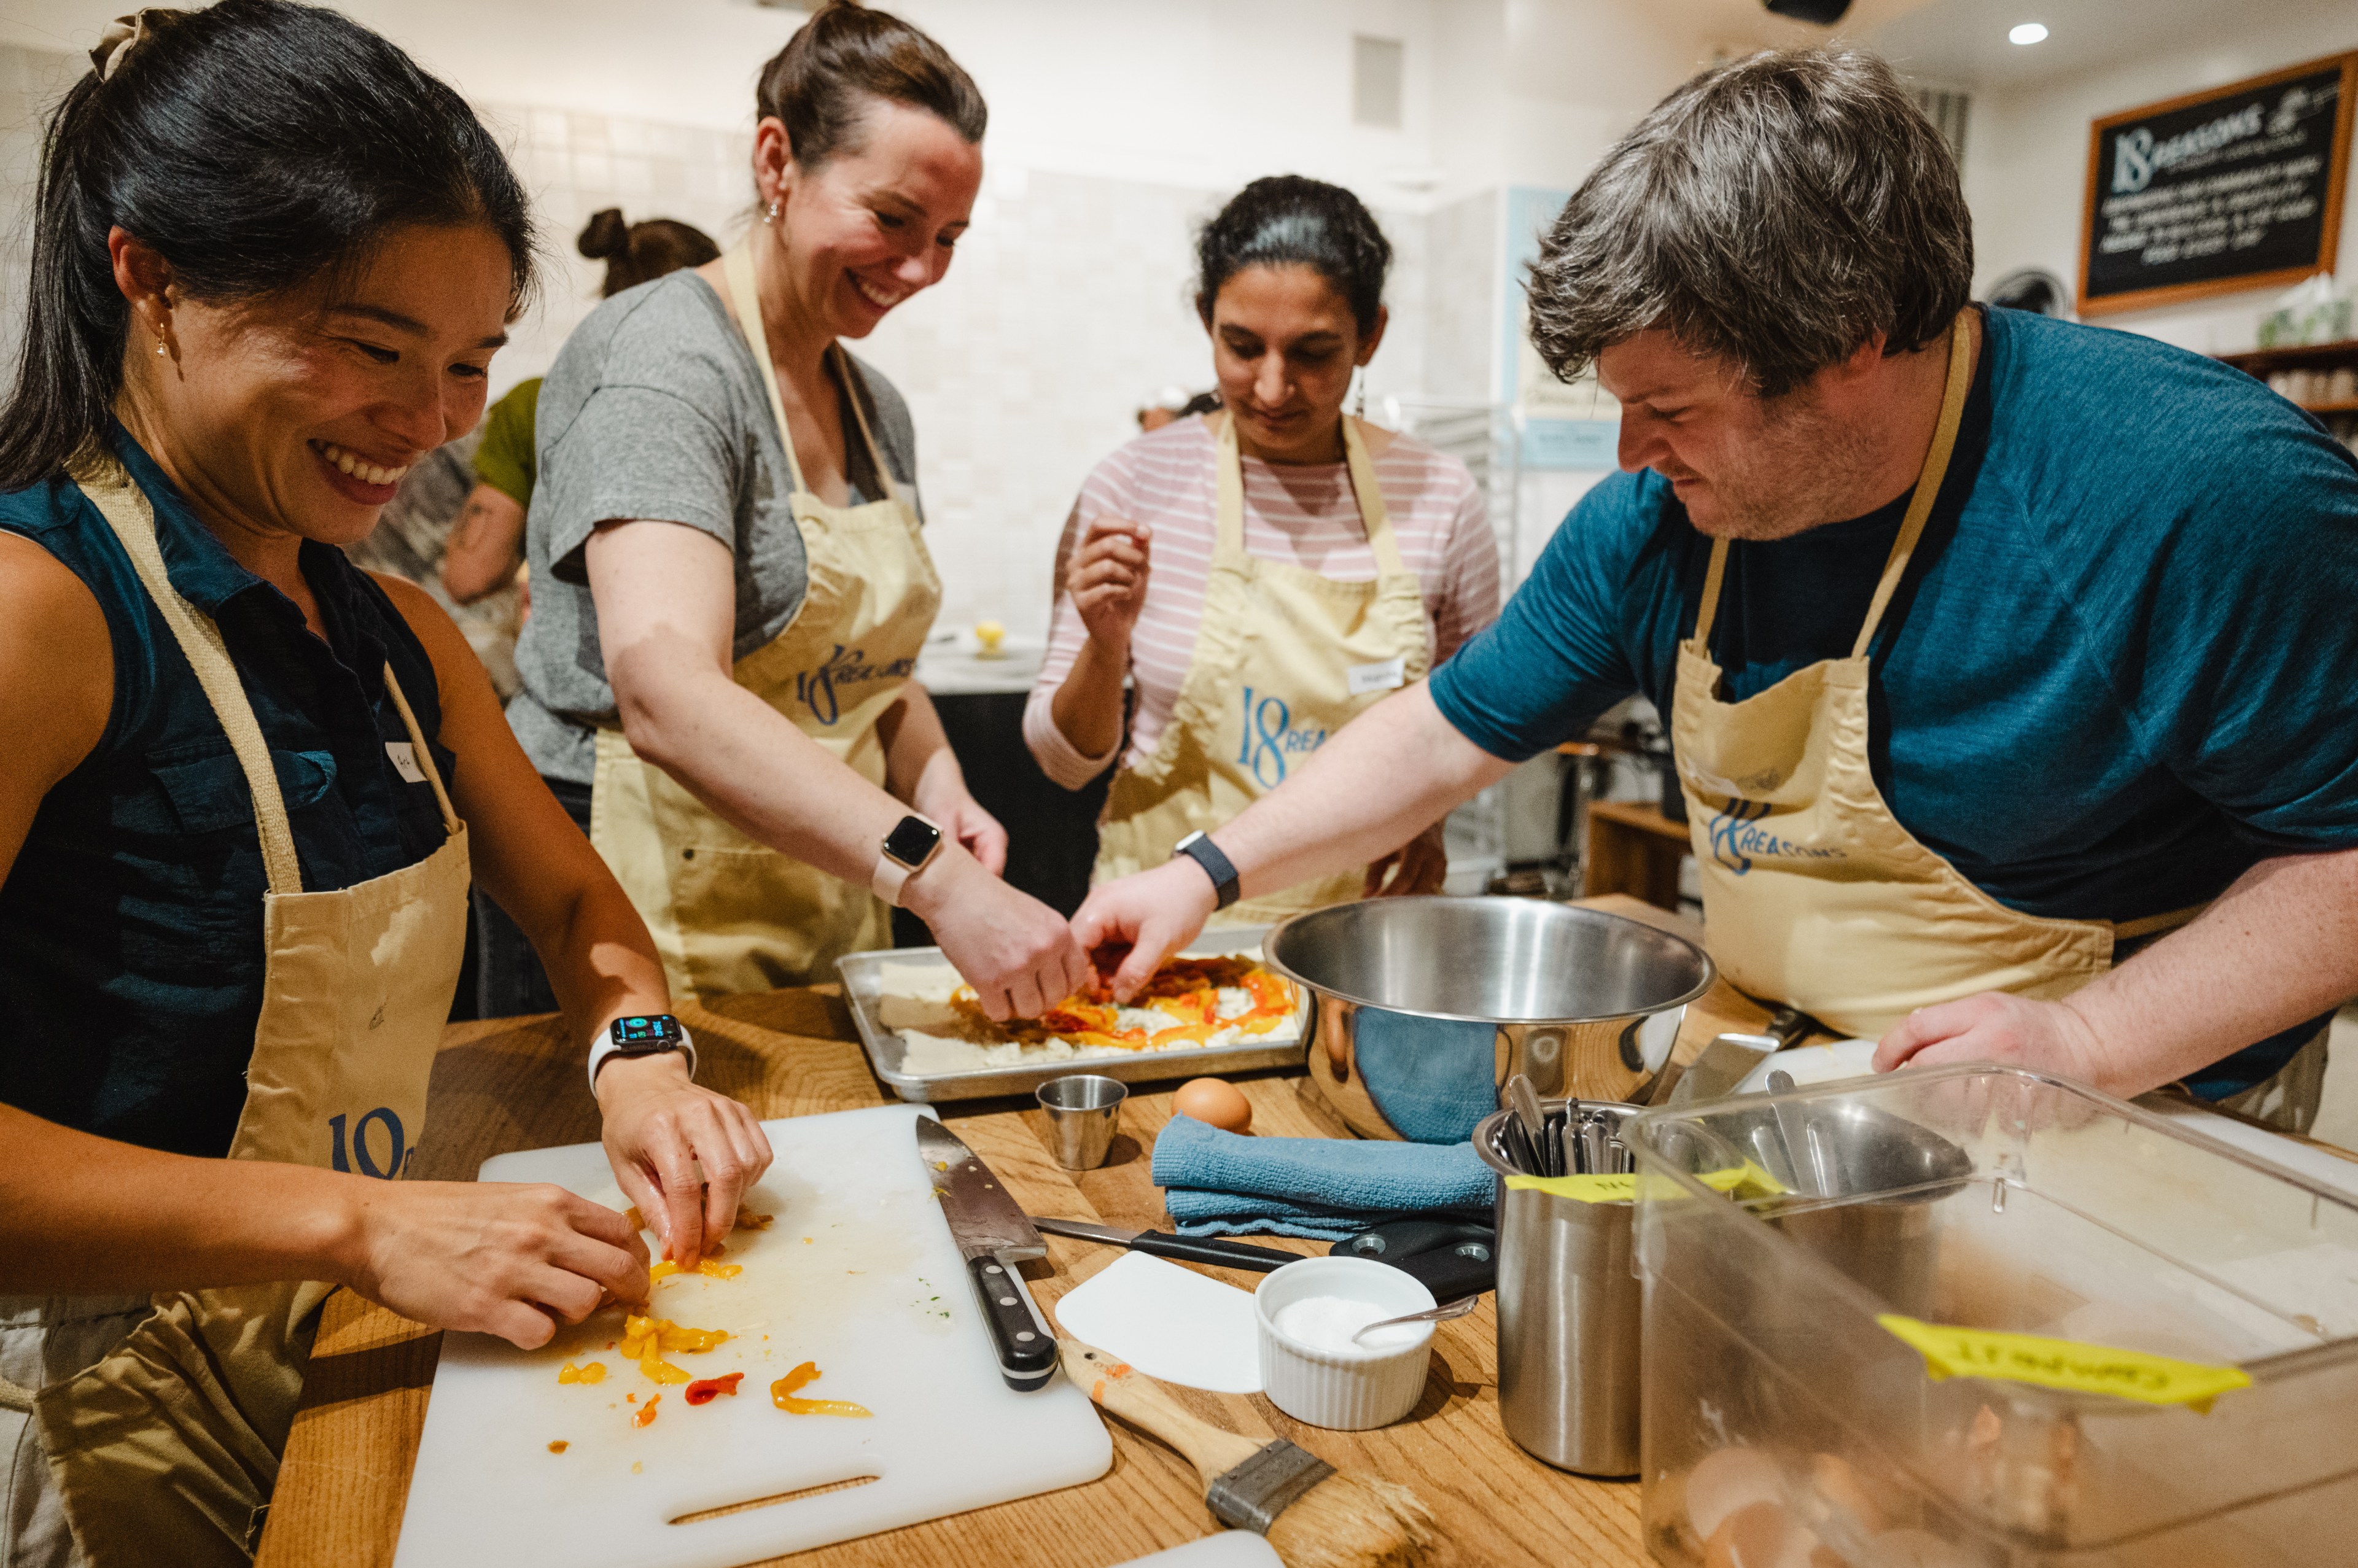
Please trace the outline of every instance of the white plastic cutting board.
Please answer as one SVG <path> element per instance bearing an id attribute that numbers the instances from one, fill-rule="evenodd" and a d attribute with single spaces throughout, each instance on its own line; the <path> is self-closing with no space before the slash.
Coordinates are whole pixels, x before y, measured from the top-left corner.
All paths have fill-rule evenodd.
<path id="1" fill-rule="evenodd" d="M 666 1357 L 700 1379 L 743 1370 L 739 1394 L 688 1407 L 680 1384 L 664 1388 L 654 1422 L 637 1429 L 632 1416 L 658 1388 L 607 1345 L 622 1336 L 622 1309 L 609 1308 L 534 1353 L 481 1335 L 446 1335 L 395 1556 L 395 1568 L 726 1568 L 1081 1483 L 1110 1467 L 1111 1440 L 1084 1393 L 1062 1379 L 1029 1395 L 1006 1389 L 947 1227 L 914 1146 L 918 1108 L 896 1106 L 763 1123 L 777 1158 L 748 1204 L 777 1217 L 769 1230 L 730 1237 L 727 1260 L 745 1268 L 733 1281 L 677 1277 L 656 1285 L 654 1313 L 687 1326 L 727 1329 L 734 1337 L 707 1353 Z M 624 1206 L 600 1145 L 585 1144 L 498 1156 L 482 1165 L 481 1181 L 552 1181 L 592 1200 Z M 873 1419 L 787 1414 L 773 1406 L 768 1386 L 806 1359 L 822 1372 L 800 1397 L 849 1400 L 871 1408 Z M 681 1516 L 872 1475 L 874 1482 L 681 1525 Z M 566 1360 L 605 1362 L 608 1376 L 597 1386 L 558 1384 Z"/>

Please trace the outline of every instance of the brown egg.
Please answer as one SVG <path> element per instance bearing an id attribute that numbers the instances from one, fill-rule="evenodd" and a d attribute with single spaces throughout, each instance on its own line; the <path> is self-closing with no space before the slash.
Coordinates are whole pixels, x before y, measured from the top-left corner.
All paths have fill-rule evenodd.
<path id="1" fill-rule="evenodd" d="M 1757 1503 L 1781 1501 L 1783 1491 L 1782 1476 L 1775 1461 L 1758 1449 L 1739 1446 L 1714 1451 L 1697 1463 L 1686 1478 L 1685 1498 L 1688 1515 L 1696 1536 L 1707 1541 L 1719 1532 L 1722 1523 L 1737 1511 Z"/>
<path id="2" fill-rule="evenodd" d="M 1784 1508 L 1773 1502 L 1752 1502 L 1728 1515 L 1707 1540 L 1704 1559 L 1704 1568 L 1783 1568 L 1789 1554 L 1789 1536 L 1793 1533 Z"/>
<path id="3" fill-rule="evenodd" d="M 1174 1094 L 1173 1103 L 1174 1112 L 1227 1131 L 1241 1134 L 1249 1132 L 1252 1111 L 1250 1102 L 1239 1089 L 1220 1078 L 1206 1077 L 1187 1081 Z"/>

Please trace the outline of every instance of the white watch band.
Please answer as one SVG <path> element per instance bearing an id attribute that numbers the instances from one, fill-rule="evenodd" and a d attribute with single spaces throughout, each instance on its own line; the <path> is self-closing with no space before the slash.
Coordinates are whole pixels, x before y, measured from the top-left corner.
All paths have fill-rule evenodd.
<path id="1" fill-rule="evenodd" d="M 912 814 L 935 827 L 939 836 L 924 860 L 914 866 L 904 865 L 888 853 L 881 853 L 871 875 L 871 892 L 891 907 L 901 907 L 901 895 L 907 881 L 933 861 L 947 840 L 947 833 L 930 818 L 918 814 Z"/>
<path id="2" fill-rule="evenodd" d="M 588 1056 L 589 1083 L 594 1098 L 599 1070 L 606 1061 L 619 1053 L 620 1049 L 612 1039 L 610 1029 L 601 1033 L 593 1043 Z M 691 1035 L 683 1023 L 681 1027 L 681 1040 L 676 1050 L 686 1056 L 689 1076 L 692 1080 L 697 1071 L 698 1061 Z"/>

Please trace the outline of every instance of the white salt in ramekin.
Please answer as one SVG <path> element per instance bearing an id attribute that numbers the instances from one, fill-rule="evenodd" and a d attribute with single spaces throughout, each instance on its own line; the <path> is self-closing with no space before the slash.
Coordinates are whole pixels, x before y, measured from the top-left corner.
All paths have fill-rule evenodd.
<path id="1" fill-rule="evenodd" d="M 1426 1380 L 1433 1330 L 1431 1324 L 1413 1325 L 1414 1340 L 1405 1345 L 1337 1352 L 1315 1348 L 1284 1335 L 1274 1325 L 1278 1313 L 1298 1300 L 1330 1295 L 1368 1303 L 1380 1319 L 1427 1310 L 1438 1304 L 1427 1286 L 1401 1270 L 1363 1258 L 1329 1256 L 1303 1259 L 1266 1275 L 1254 1294 L 1264 1392 L 1282 1411 L 1308 1424 L 1336 1430 L 1365 1430 L 1384 1426 L 1406 1415 L 1417 1403 Z"/>

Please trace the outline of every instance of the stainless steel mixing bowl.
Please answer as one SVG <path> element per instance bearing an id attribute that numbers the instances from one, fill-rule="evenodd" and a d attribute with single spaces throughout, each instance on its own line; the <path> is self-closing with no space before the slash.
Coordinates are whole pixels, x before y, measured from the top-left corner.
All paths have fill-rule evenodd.
<path id="1" fill-rule="evenodd" d="M 1712 987 L 1714 967 L 1697 946 L 1642 923 L 1593 910 L 1522 898 L 1433 896 L 1365 901 L 1299 914 L 1270 931 L 1262 947 L 1269 966 L 1306 988 L 1314 1000 L 1309 1054 L 1310 1080 L 1353 1130 L 1368 1137 L 1457 1142 L 1498 1104 L 1498 1090 L 1515 1072 L 1528 1075 L 1541 1096 L 1617 1101 L 1640 1099 L 1664 1061 L 1685 1008 Z"/>

